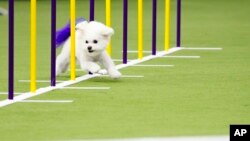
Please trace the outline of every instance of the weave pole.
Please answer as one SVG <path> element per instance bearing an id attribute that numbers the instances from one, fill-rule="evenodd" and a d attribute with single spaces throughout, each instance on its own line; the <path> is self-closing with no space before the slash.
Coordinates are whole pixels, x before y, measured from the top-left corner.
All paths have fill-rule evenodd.
<path id="1" fill-rule="evenodd" d="M 31 51 L 30 50 L 31 55 L 30 60 L 31 58 L 30 63 L 30 91 L 34 93 L 36 92 L 36 0 L 31 0 L 31 4 L 30 2 L 31 8 L 30 7 L 31 16 L 30 14 L 31 21 L 30 36 L 31 36 L 30 41 L 31 39 L 30 43 L 30 47 Z"/>
<path id="2" fill-rule="evenodd" d="M 89 21 L 94 21 L 95 13 L 95 0 L 90 0 L 89 3 L 90 12 L 89 13 Z"/>
<path id="3" fill-rule="evenodd" d="M 138 59 L 140 59 L 140 61 L 143 57 L 143 0 L 138 0 Z"/>
<path id="4" fill-rule="evenodd" d="M 95 17 L 95 0 L 89 0 L 89 21 L 94 21 Z M 89 72 L 90 75 L 93 75 L 91 74 L 93 73 Z"/>
<path id="5" fill-rule="evenodd" d="M 165 42 L 165 45 L 164 50 L 167 51 L 169 50 L 170 46 L 170 0 L 165 0 L 165 40 L 164 38 Z"/>
<path id="6" fill-rule="evenodd" d="M 70 53 L 71 51 L 70 56 L 70 66 L 71 76 L 71 80 L 75 80 L 76 76 L 76 70 L 75 72 L 76 67 L 75 52 L 75 18 L 76 20 L 75 15 L 76 15 L 75 10 L 76 10 L 75 7 L 75 0 L 70 0 L 70 38 L 71 44 Z"/>
<path id="7" fill-rule="evenodd" d="M 56 0 L 51 0 L 51 86 L 56 86 L 56 66 L 55 68 L 56 64 Z"/>
<path id="8" fill-rule="evenodd" d="M 123 64 L 127 64 L 127 44 L 128 40 L 127 42 L 128 30 L 128 0 L 123 0 Z"/>
<path id="9" fill-rule="evenodd" d="M 9 20 L 8 18 L 9 26 L 9 41 L 8 39 L 9 43 L 8 58 L 9 62 L 8 67 L 8 98 L 9 100 L 13 100 L 14 98 L 14 0 L 9 0 Z"/>
<path id="10" fill-rule="evenodd" d="M 181 2 L 182 4 L 181 0 L 177 0 L 177 30 L 176 37 L 177 35 L 176 40 L 176 45 L 177 47 L 181 47 Z"/>
<path id="11" fill-rule="evenodd" d="M 152 55 L 156 55 L 156 54 L 157 47 L 156 49 L 157 40 L 156 42 L 157 36 L 157 0 L 152 0 Z"/>
<path id="12" fill-rule="evenodd" d="M 106 0 L 106 25 L 109 27 L 111 27 L 111 0 Z M 107 47 L 107 49 L 106 49 L 109 55 L 111 56 L 112 50 L 111 43 L 111 39 Z"/>

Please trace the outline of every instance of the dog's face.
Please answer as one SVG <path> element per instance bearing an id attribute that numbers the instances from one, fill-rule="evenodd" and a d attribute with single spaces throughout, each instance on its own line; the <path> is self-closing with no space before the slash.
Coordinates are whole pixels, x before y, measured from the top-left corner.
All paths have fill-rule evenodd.
<path id="1" fill-rule="evenodd" d="M 80 34 L 79 39 L 82 43 L 81 44 L 84 51 L 90 56 L 96 56 L 105 51 L 107 45 L 108 45 L 110 38 L 114 33 L 114 31 L 112 28 L 108 27 L 101 23 L 93 21 L 89 22 L 85 22 L 81 23 L 76 26 L 77 30 L 79 30 L 81 35 Z"/>

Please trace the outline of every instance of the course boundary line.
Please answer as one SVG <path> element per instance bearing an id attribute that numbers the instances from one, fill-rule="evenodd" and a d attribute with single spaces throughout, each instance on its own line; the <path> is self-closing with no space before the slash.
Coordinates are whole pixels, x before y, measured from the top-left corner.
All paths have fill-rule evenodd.
<path id="1" fill-rule="evenodd" d="M 223 50 L 223 48 L 217 47 L 216 48 L 212 47 L 211 48 L 209 47 L 181 47 L 185 50 Z"/>
<path id="2" fill-rule="evenodd" d="M 184 50 L 212 50 L 210 51 L 215 50 L 223 50 L 223 48 L 219 47 L 180 47 Z M 138 53 L 138 50 L 128 50 L 128 53 Z M 150 50 L 144 50 L 143 53 L 152 53 L 152 51 Z M 157 51 L 157 53 L 161 52 L 162 51 Z"/>
<path id="3" fill-rule="evenodd" d="M 198 59 L 202 57 L 199 56 L 163 56 L 160 58 L 178 58 L 191 59 Z"/>
<path id="4" fill-rule="evenodd" d="M 59 89 L 65 89 L 78 90 L 108 90 L 111 88 L 109 87 L 62 87 Z"/>
<path id="5" fill-rule="evenodd" d="M 102 75 L 100 74 L 95 74 L 91 75 L 86 75 L 76 78 L 74 81 L 70 80 L 60 83 L 59 83 L 54 87 L 50 86 L 42 88 L 37 89 L 35 93 L 29 92 L 27 92 L 17 96 L 15 96 L 14 100 L 10 100 L 8 99 L 1 101 L 0 102 L 0 107 L 2 107 L 19 102 L 23 100 L 37 96 L 54 90 L 63 88 L 64 87 L 78 83 L 82 81 L 83 81 Z M 170 49 L 167 52 L 165 51 L 158 52 L 156 55 L 151 55 L 143 57 L 145 58 L 133 60 L 129 62 L 126 64 L 121 64 L 116 66 L 117 69 L 121 69 L 138 64 L 152 59 L 158 58 L 162 56 L 167 55 L 181 50 L 184 48 L 178 47 L 174 47 Z"/>
<path id="6" fill-rule="evenodd" d="M 209 136 L 188 136 L 172 137 L 153 137 L 137 138 L 132 138 L 116 139 L 90 139 L 68 140 L 62 140 L 65 141 L 229 141 L 229 136 L 223 135 L 220 136 L 218 135 L 211 136 L 213 135 Z"/>
<path id="7" fill-rule="evenodd" d="M 174 67 L 174 65 L 133 65 L 133 67 Z"/>
<path id="8" fill-rule="evenodd" d="M 145 76 L 143 75 L 123 75 L 120 77 L 125 78 L 143 78 Z M 102 75 L 99 77 L 109 77 L 109 75 Z"/>
<path id="9" fill-rule="evenodd" d="M 71 103 L 74 101 L 72 100 L 23 100 L 18 102 L 27 103 Z"/>

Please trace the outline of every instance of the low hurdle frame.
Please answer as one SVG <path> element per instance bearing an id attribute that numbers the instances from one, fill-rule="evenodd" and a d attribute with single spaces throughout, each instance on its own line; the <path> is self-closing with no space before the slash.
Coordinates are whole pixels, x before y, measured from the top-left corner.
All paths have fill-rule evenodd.
<path id="1" fill-rule="evenodd" d="M 8 40 L 9 44 L 8 63 L 9 61 L 8 72 L 8 99 L 13 101 L 14 97 L 14 0 L 9 0 L 9 38 Z M 34 93 L 36 92 L 36 0 L 31 0 L 30 8 L 31 16 L 31 34 L 30 32 L 31 38 L 30 47 L 31 51 L 30 58 L 31 58 L 30 67 L 30 91 Z M 57 3 L 56 0 L 51 0 L 51 87 L 56 86 L 56 41 L 56 7 Z M 75 22 L 76 17 L 75 8 L 76 10 L 75 1 L 77 0 L 70 0 L 70 10 L 71 42 L 71 53 L 70 66 L 71 70 L 70 75 L 71 80 L 75 80 L 76 75 L 75 72 Z M 127 64 L 128 40 L 128 0 L 123 0 L 123 60 L 123 64 Z M 143 0 L 138 0 L 138 58 L 139 60 L 143 58 Z M 157 0 L 152 0 L 152 55 L 157 55 L 157 40 Z M 170 0 L 165 0 L 165 23 L 164 40 L 165 44 L 164 50 L 168 51 L 170 44 Z M 181 0 L 177 0 L 177 14 L 176 37 L 176 46 L 181 48 Z M 111 0 L 106 0 L 105 4 L 106 8 L 106 25 L 111 27 Z M 89 21 L 95 20 L 95 0 L 89 0 Z M 106 51 L 111 55 L 112 49 L 110 43 Z"/>

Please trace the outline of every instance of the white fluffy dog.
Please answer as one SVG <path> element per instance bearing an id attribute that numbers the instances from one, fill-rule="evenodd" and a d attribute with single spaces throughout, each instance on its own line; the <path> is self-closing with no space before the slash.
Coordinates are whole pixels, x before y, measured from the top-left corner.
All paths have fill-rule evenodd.
<path id="1" fill-rule="evenodd" d="M 107 71 L 107 72 L 111 78 L 118 78 L 122 75 L 121 74 L 115 67 L 115 65 L 110 57 L 107 53 L 105 49 L 109 42 L 111 37 L 114 33 L 114 31 L 112 28 L 108 27 L 101 23 L 94 21 L 89 22 L 85 21 L 81 22 L 76 25 L 76 57 L 77 61 L 80 65 L 81 69 L 87 72 L 94 73 L 102 73 L 101 68 L 98 64 L 98 62 L 104 66 Z M 56 75 L 59 75 L 61 73 L 65 72 L 68 68 L 70 61 L 70 36 L 65 42 L 63 46 L 63 48 L 61 52 L 57 57 L 56 62 Z"/>

